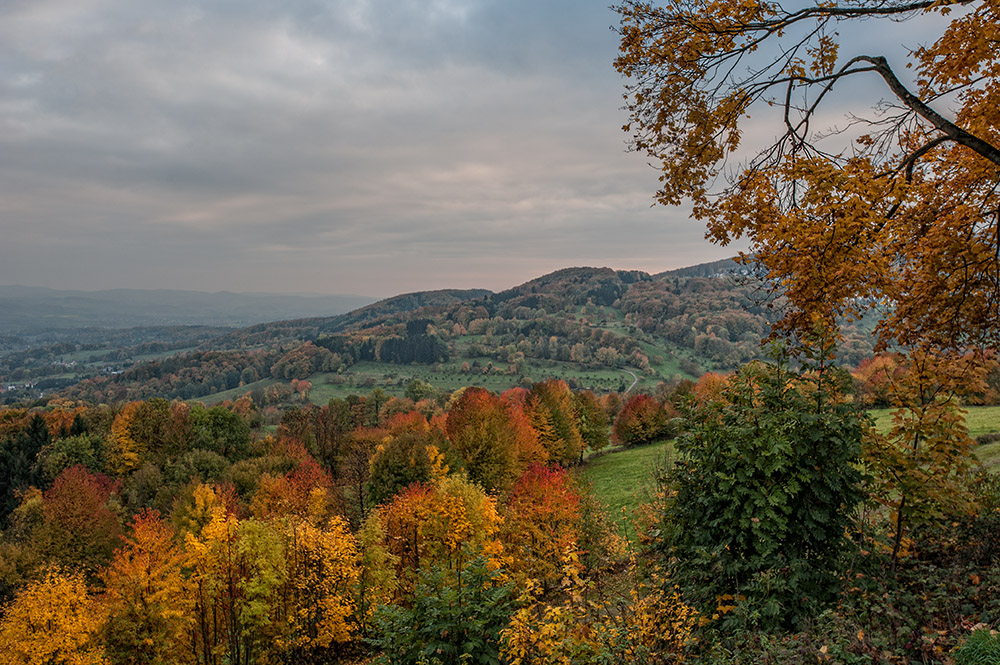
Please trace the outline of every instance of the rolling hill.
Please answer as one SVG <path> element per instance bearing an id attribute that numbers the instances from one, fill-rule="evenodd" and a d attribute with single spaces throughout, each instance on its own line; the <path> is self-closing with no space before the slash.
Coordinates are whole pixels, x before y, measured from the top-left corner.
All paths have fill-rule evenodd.
<path id="1" fill-rule="evenodd" d="M 705 370 L 729 369 L 761 354 L 760 342 L 780 313 L 780 304 L 758 302 L 759 286 L 731 260 L 657 274 L 601 268 L 566 268 L 498 293 L 481 290 L 449 290 L 404 294 L 339 315 L 263 323 L 225 333 L 187 349 L 138 362 L 116 373 L 90 378 L 62 391 L 68 397 L 106 402 L 155 396 L 213 401 L 251 392 L 263 402 L 289 396 L 291 381 L 309 381 L 308 397 L 319 404 L 333 397 L 380 388 L 390 394 L 402 394 L 414 380 L 445 390 L 472 384 L 498 390 L 551 377 L 563 378 L 576 387 L 605 391 L 652 388 L 664 380 L 696 377 Z M 841 352 L 843 362 L 855 363 L 872 352 L 871 339 L 863 327 L 849 330 Z"/>

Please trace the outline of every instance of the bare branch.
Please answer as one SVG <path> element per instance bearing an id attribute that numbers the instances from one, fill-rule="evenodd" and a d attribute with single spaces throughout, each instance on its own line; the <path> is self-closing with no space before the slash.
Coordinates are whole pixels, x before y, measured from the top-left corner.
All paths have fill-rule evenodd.
<path id="1" fill-rule="evenodd" d="M 855 57 L 852 61 L 863 61 L 871 63 L 873 67 L 882 77 L 896 96 L 909 108 L 926 120 L 952 140 L 959 144 L 969 148 L 1000 167 L 1000 149 L 959 127 L 939 114 L 912 93 L 900 82 L 884 57 L 863 55 Z"/>

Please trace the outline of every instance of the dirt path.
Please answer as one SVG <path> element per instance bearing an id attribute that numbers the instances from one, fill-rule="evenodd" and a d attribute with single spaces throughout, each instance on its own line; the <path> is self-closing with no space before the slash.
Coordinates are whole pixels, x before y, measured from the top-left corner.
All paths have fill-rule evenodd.
<path id="1" fill-rule="evenodd" d="M 638 382 L 638 376 L 630 370 L 626 369 L 622 370 L 632 376 L 633 380 L 632 384 L 624 391 L 624 394 L 628 394 L 635 386 Z"/>

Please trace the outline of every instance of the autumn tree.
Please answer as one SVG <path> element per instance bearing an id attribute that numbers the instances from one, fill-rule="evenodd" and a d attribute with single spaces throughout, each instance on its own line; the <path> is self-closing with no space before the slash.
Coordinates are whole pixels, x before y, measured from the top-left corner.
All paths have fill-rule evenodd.
<path id="1" fill-rule="evenodd" d="M 136 438 L 133 428 L 137 415 L 142 407 L 142 402 L 131 402 L 123 407 L 112 423 L 111 432 L 106 449 L 107 461 L 106 465 L 109 471 L 117 475 L 125 475 L 139 467 L 147 450 L 145 442 Z"/>
<path id="2" fill-rule="evenodd" d="M 533 384 L 527 400 L 526 410 L 532 423 L 538 433 L 538 437 L 546 451 L 550 462 L 569 464 L 577 461 L 584 447 L 584 442 L 577 425 L 572 393 L 565 381 L 553 379 Z"/>
<path id="3" fill-rule="evenodd" d="M 185 566 L 190 572 L 189 580 L 194 590 L 193 606 L 192 652 L 200 663 L 207 665 L 226 663 L 245 665 L 255 662 L 270 648 L 277 635 L 270 619 L 272 598 L 284 577 L 284 560 L 280 535 L 257 520 L 242 521 L 222 508 L 215 508 L 211 519 L 198 534 L 187 533 L 185 541 Z"/>
<path id="4" fill-rule="evenodd" d="M 533 465 L 521 476 L 509 491 L 504 499 L 501 513 L 504 518 L 500 533 L 509 562 L 509 567 L 518 581 L 523 582 L 534 579 L 544 586 L 553 587 L 562 577 L 562 557 L 569 552 L 578 552 L 581 535 L 581 512 L 582 497 L 572 484 L 567 472 L 560 468 L 551 469 L 540 465 Z"/>
<path id="5" fill-rule="evenodd" d="M 896 376 L 902 371 L 901 364 L 903 360 L 899 354 L 881 354 L 863 360 L 852 373 L 857 385 L 858 397 L 864 404 L 874 407 L 885 407 L 890 405 L 890 392 Z"/>
<path id="6" fill-rule="evenodd" d="M 297 468 L 280 477 L 274 477 L 267 473 L 261 477 L 258 489 L 250 505 L 250 513 L 259 518 L 294 516 L 317 521 L 329 515 L 332 511 L 334 499 L 332 488 L 332 480 L 329 475 L 316 461 L 309 457 L 299 463 Z"/>
<path id="7" fill-rule="evenodd" d="M 682 0 L 657 6 L 640 0 L 619 3 L 621 45 L 616 67 L 628 80 L 626 99 L 633 148 L 654 158 L 661 170 L 658 202 L 668 206 L 691 200 L 695 216 L 708 222 L 708 237 L 723 245 L 745 237 L 752 255 L 790 304 L 777 328 L 807 335 L 819 325 L 832 331 L 841 317 L 855 318 L 877 307 L 879 337 L 883 345 L 937 348 L 995 345 L 1000 341 L 1000 195 L 1000 8 L 991 0 L 868 0 L 823 2 L 787 8 L 780 3 Z M 936 26 L 936 40 L 907 52 L 905 63 L 913 75 L 896 67 L 882 50 L 892 42 L 892 25 L 919 17 L 923 26 Z M 884 23 L 884 38 L 865 50 L 838 37 L 866 19 Z M 770 121 L 777 139 L 749 146 L 745 138 L 772 134 L 762 128 Z M 838 111 L 848 114 L 848 128 L 832 129 L 827 118 Z M 726 161 L 738 153 L 751 156 L 738 166 Z M 870 98 L 855 81 L 876 87 Z M 755 131 L 747 133 L 750 115 Z"/>
<path id="8" fill-rule="evenodd" d="M 364 521 L 372 505 L 366 490 L 371 471 L 371 458 L 384 435 L 378 430 L 370 430 L 366 429 L 353 432 L 345 438 L 344 444 L 337 459 L 337 467 L 340 473 L 339 478 L 350 512 L 352 523 L 356 525 Z"/>
<path id="9" fill-rule="evenodd" d="M 327 521 L 315 523 L 292 519 L 271 523 L 284 535 L 285 578 L 278 592 L 276 622 L 284 628 L 278 645 L 282 653 L 293 662 L 308 662 L 311 658 L 353 638 L 355 605 L 353 595 L 360 576 L 357 543 L 342 519 L 335 517 Z"/>
<path id="10" fill-rule="evenodd" d="M 421 413 L 412 412 L 397 416 L 388 426 L 382 439 L 377 445 L 371 458 L 371 469 L 368 481 L 368 493 L 373 504 L 381 503 L 412 483 L 427 481 L 447 471 L 441 449 L 444 443 L 443 434 L 436 428 L 432 428 Z"/>
<path id="11" fill-rule="evenodd" d="M 432 564 L 459 571 L 469 559 L 468 554 L 481 554 L 489 560 L 497 559 L 503 549 L 496 537 L 502 521 L 497 509 L 496 501 L 476 485 L 460 477 L 448 477 L 429 483 L 414 483 L 368 517 L 369 522 L 376 522 L 367 530 L 382 534 L 383 541 L 370 543 L 370 547 L 385 550 L 390 556 L 381 558 L 383 564 L 393 563 L 399 593 L 408 594 L 413 591 L 418 571 Z"/>
<path id="12" fill-rule="evenodd" d="M 525 421 L 514 418 L 508 406 L 492 393 L 482 388 L 470 387 L 465 390 L 448 411 L 446 429 L 449 442 L 461 457 L 470 479 L 481 484 L 488 492 L 506 488 L 518 474 L 518 451 L 530 445 L 520 440 L 535 438 L 535 433 Z"/>
<path id="13" fill-rule="evenodd" d="M 637 394 L 630 398 L 615 419 L 612 430 L 614 439 L 618 444 L 630 446 L 649 443 L 662 438 L 667 438 L 677 433 L 672 420 L 679 415 L 673 409 L 655 398 L 645 394 Z"/>
<path id="14" fill-rule="evenodd" d="M 32 665 L 44 663 L 54 665 L 104 665 L 108 663 L 100 643 L 100 632 L 105 616 L 99 602 L 89 593 L 81 574 L 68 574 L 54 569 L 48 571 L 43 578 L 30 584 L 19 593 L 0 620 L 0 665 Z"/>
<path id="15" fill-rule="evenodd" d="M 131 534 L 102 575 L 107 592 L 105 602 L 108 614 L 104 637 L 105 649 L 113 663 L 150 664 L 190 663 L 194 661 L 189 646 L 189 633 L 193 626 L 193 592 L 190 582 L 182 573 L 185 556 L 176 539 L 176 531 L 155 512 L 142 512 L 134 521 Z"/>
<path id="16" fill-rule="evenodd" d="M 118 484 L 106 476 L 91 473 L 80 465 L 65 470 L 56 478 L 51 488 L 44 493 L 43 504 L 44 523 L 37 535 L 39 548 L 64 565 L 93 574 L 110 559 L 113 552 L 120 544 L 121 529 L 118 517 L 108 503 Z"/>

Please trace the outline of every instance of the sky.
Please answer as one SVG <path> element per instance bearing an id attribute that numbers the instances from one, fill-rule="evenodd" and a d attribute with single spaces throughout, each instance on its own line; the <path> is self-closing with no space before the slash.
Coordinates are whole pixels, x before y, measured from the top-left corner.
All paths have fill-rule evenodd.
<path id="1" fill-rule="evenodd" d="M 604 0 L 352 0 L 265 2 L 258 0 L 7 0 L 0 12 L 0 283 L 89 290 L 121 287 L 268 292 L 355 293 L 374 297 L 434 288 L 507 288 L 561 267 L 588 265 L 659 272 L 733 254 L 703 240 L 704 228 L 684 211 L 651 207 L 657 175 L 642 156 L 625 151 L 623 81 L 611 66 L 617 50 L 616 17 Z"/>
<path id="2" fill-rule="evenodd" d="M 600 0 L 5 0 L 0 15 L 0 283 L 77 289 L 164 288 L 210 291 L 350 293 L 378 297 L 435 288 L 508 288 L 561 267 L 589 265 L 656 272 L 731 256 L 735 249 L 713 246 L 685 208 L 652 207 L 657 175 L 644 156 L 626 151 L 623 81 L 614 69 L 617 15 Z"/>

